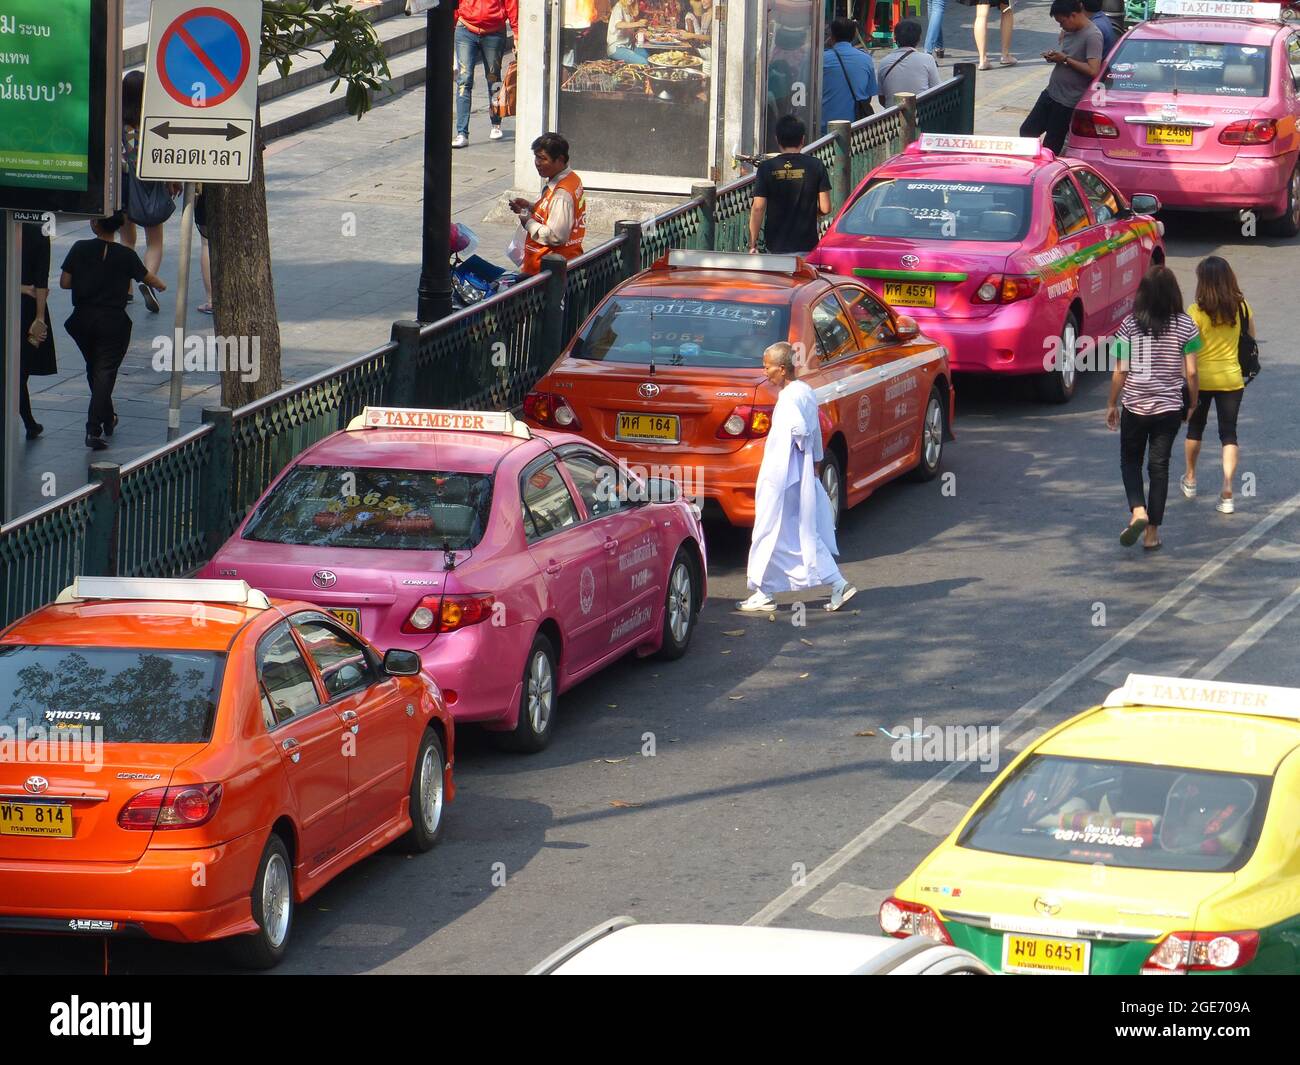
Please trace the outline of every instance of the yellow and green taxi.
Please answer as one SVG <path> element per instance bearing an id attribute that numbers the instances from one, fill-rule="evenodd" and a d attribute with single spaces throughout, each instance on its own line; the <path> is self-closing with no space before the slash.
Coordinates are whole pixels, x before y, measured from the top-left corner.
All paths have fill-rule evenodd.
<path id="1" fill-rule="evenodd" d="M 1074 717 L 1034 741 L 1003 771 L 955 829 L 879 908 L 882 931 L 895 936 L 921 933 L 967 950 L 1000 972 L 1053 974 L 1300 973 L 1300 689 L 1132 675 L 1100 705 Z"/>

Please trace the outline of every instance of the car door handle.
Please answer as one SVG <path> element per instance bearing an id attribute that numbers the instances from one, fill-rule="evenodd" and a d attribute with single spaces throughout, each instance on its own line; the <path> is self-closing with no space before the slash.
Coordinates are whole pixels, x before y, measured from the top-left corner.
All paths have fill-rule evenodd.
<path id="1" fill-rule="evenodd" d="M 358 718 L 359 718 L 357 711 L 349 709 L 341 712 L 340 717 L 344 724 L 350 726 L 350 730 L 353 734 L 357 734 L 359 730 Z"/>
<path id="2" fill-rule="evenodd" d="M 612 552 L 618 548 L 619 540 L 611 538 L 604 541 L 604 547 L 607 551 Z"/>
<path id="3" fill-rule="evenodd" d="M 288 754 L 291 761 L 296 764 L 300 761 L 301 755 L 301 751 L 297 750 L 300 745 L 296 739 L 289 737 L 282 742 L 282 749 Z"/>
<path id="4" fill-rule="evenodd" d="M 847 389 L 847 382 L 842 379 L 835 381 L 835 388 L 837 392 L 841 392 Z"/>
<path id="5" fill-rule="evenodd" d="M 553 576 L 559 574 L 563 568 L 563 564 L 554 560 L 550 560 L 549 564 L 545 568 L 546 573 Z"/>

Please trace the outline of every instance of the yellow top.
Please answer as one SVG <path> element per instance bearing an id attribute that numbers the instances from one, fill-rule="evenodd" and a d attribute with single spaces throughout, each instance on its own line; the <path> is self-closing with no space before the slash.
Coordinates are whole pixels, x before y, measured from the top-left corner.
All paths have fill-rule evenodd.
<path id="1" fill-rule="evenodd" d="M 1194 302 L 1186 311 L 1199 328 L 1203 341 L 1203 346 L 1197 353 L 1198 388 L 1203 391 L 1233 391 L 1244 388 L 1238 357 L 1239 322 L 1235 321 L 1228 325 L 1214 324 Z M 1246 310 L 1253 316 L 1253 311 L 1247 301 Z"/>

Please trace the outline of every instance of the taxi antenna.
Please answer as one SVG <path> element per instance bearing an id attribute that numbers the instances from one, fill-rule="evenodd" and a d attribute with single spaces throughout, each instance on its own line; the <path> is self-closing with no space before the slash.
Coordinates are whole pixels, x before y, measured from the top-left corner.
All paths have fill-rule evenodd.
<path id="1" fill-rule="evenodd" d="M 443 556 L 444 572 L 454 570 L 456 563 L 455 553 L 452 549 L 448 537 L 444 535 L 442 546 Z"/>

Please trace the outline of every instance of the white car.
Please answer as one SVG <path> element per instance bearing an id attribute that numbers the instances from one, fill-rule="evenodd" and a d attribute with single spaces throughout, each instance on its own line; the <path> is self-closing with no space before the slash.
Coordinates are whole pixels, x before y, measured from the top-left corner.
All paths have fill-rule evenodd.
<path id="1" fill-rule="evenodd" d="M 763 927 L 690 924 L 637 924 L 633 918 L 622 916 L 608 920 L 581 935 L 529 971 L 529 975 L 990 975 L 990 969 L 969 952 L 919 935 L 902 940 L 862 934 Z"/>

